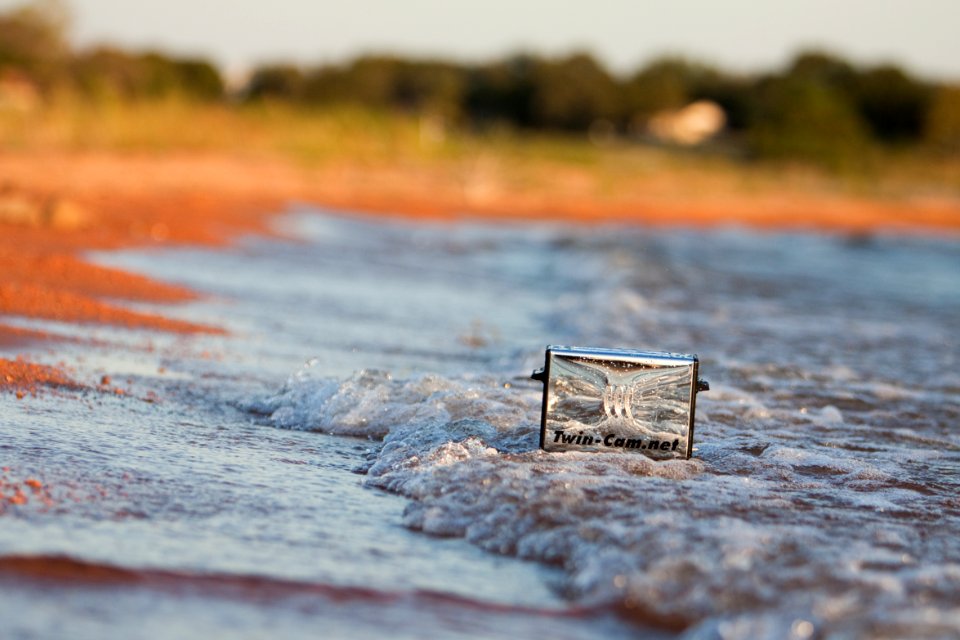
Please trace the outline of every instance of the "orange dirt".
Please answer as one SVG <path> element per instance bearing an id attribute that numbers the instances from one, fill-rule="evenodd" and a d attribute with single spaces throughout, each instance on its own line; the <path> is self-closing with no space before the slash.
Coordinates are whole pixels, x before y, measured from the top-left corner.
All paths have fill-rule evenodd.
<path id="1" fill-rule="evenodd" d="M 94 323 L 181 333 L 223 333 L 220 329 L 124 308 L 123 301 L 174 303 L 196 298 L 193 291 L 119 270 L 94 265 L 82 259 L 82 251 L 174 243 L 222 244 L 240 233 L 267 233 L 266 218 L 282 208 L 284 188 L 267 179 L 265 190 L 260 182 L 261 174 L 253 167 L 240 171 L 229 163 L 220 167 L 217 161 L 161 160 L 107 156 L 37 155 L 0 155 L 0 314 L 76 323 Z M 60 370 L 19 360 L 0 359 L 0 389 L 34 394 L 40 386 L 79 387 Z M 19 329 L 0 324 L 0 348 L 15 349 L 50 336 L 43 332 Z"/>
<path id="2" fill-rule="evenodd" d="M 301 201 L 354 211 L 432 219 L 454 219 L 466 214 L 504 221 L 547 219 L 587 223 L 610 222 L 674 225 L 742 224 L 765 228 L 802 227 L 854 232 L 885 230 L 935 233 L 960 231 L 960 201 L 951 198 L 892 201 L 817 193 L 756 191 L 714 185 L 706 176 L 697 186 L 666 176 L 641 176 L 608 189 L 588 173 L 561 166 L 528 184 L 511 184 L 508 170 L 489 178 L 462 170 L 401 166 L 344 166 L 304 169 L 286 161 L 197 154 L 155 156 L 140 154 L 44 152 L 40 153 L 0 153 L 0 314 L 82 323 L 96 323 L 184 333 L 217 332 L 222 330 L 126 309 L 122 301 L 175 303 L 195 297 L 189 290 L 84 261 L 82 251 L 189 243 L 219 246 L 244 233 L 269 233 L 268 218 L 291 202 Z M 0 388 L 34 393 L 38 384 L 68 387 L 76 384 L 56 369 L 14 360 L 0 360 Z M 0 326 L 0 348 L 12 349 L 45 334 Z"/>
<path id="3" fill-rule="evenodd" d="M 183 333 L 222 333 L 222 329 L 167 318 L 157 315 L 137 312 L 102 302 L 91 296 L 76 293 L 60 287 L 18 283 L 0 283 L 0 313 L 71 322 L 106 324 Z"/>
<path id="4" fill-rule="evenodd" d="M 0 358 L 0 384 L 4 388 L 15 391 L 21 397 L 27 393 L 35 395 L 41 386 L 56 387 L 73 390 L 84 388 L 59 368 L 29 362 L 19 358 L 12 360 Z"/>
<path id="5" fill-rule="evenodd" d="M 21 346 L 28 343 L 51 339 L 50 334 L 40 331 L 18 328 L 0 324 L 0 349 L 7 349 Z M 0 377 L 2 377 L 2 372 L 0 372 Z"/>

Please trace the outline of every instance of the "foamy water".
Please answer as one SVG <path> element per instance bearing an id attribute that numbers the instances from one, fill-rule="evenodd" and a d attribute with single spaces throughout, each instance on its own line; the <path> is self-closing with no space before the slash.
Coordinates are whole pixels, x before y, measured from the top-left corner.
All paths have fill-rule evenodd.
<path id="1" fill-rule="evenodd" d="M 53 511 L 6 512 L 0 538 L 4 554 L 62 554 L 100 564 L 190 575 L 257 576 L 275 591 L 277 581 L 412 594 L 385 607 L 394 622 L 378 623 L 369 600 L 355 599 L 345 617 L 326 604 L 307 614 L 285 595 L 279 606 L 226 598 L 221 618 L 193 614 L 198 629 L 234 615 L 249 618 L 249 629 L 274 616 L 290 631 L 306 631 L 318 618 L 345 634 L 351 620 L 374 635 L 429 623 L 437 635 L 568 633 L 570 637 L 630 635 L 633 627 L 691 638 L 954 637 L 960 633 L 960 345 L 960 242 L 952 240 L 823 237 L 809 234 L 549 227 L 421 226 L 303 214 L 283 223 L 302 243 L 253 240 L 227 253 L 190 252 L 105 254 L 101 260 L 193 285 L 214 297 L 178 311 L 190 319 L 222 322 L 234 336 L 157 347 L 166 359 L 164 374 L 131 373 L 132 384 L 166 388 L 172 399 L 161 410 L 96 399 L 106 414 L 74 415 L 64 428 L 61 405 L 41 400 L 17 411 L 11 425 L 36 424 L 46 438 L 40 455 L 37 433 L 14 437 L 13 460 L 33 473 L 64 477 L 85 492 L 91 476 L 106 475 L 106 497 Z M 544 453 L 537 450 L 541 386 L 526 377 L 542 360 L 546 343 L 696 352 L 712 390 L 699 396 L 693 460 L 654 461 L 632 453 Z M 455 595 L 458 624 L 444 626 L 423 592 Z M 96 361 L 134 369 L 154 355 L 113 356 Z M 80 469 L 54 473 L 42 456 Z M 164 594 L 162 606 L 191 608 Z M 166 584 L 170 578 L 148 573 L 143 580 Z M 7 608 L 30 599 L 18 590 Z M 373 545 L 389 534 L 403 543 Z"/>

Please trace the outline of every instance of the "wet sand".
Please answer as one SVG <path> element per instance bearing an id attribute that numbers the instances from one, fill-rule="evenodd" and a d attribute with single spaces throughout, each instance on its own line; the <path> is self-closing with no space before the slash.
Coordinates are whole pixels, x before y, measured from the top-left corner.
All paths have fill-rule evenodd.
<path id="1" fill-rule="evenodd" d="M 466 183 L 459 176 L 415 167 L 346 166 L 308 169 L 273 159 L 243 159 L 214 155 L 139 155 L 57 153 L 0 154 L 0 314 L 81 324 L 116 325 L 180 333 L 219 333 L 222 328 L 181 321 L 128 308 L 124 302 L 177 303 L 195 298 L 194 292 L 123 271 L 89 264 L 81 257 L 84 251 L 128 247 L 179 244 L 221 245 L 244 233 L 269 234 L 268 220 L 292 202 L 423 219 L 455 219 L 468 216 L 508 221 L 545 219 L 587 223 L 612 222 L 638 224 L 700 226 L 736 224 L 765 228 L 813 228 L 859 234 L 878 231 L 931 234 L 960 232 L 960 201 L 943 198 L 885 200 L 822 194 L 715 189 L 708 185 L 683 185 L 666 178 L 641 177 L 628 193 L 605 193 L 573 170 L 557 176 L 549 190 L 537 185 L 516 189 Z M 94 386 L 96 381 L 76 380 L 56 366 L 20 359 L 0 359 L 0 389 L 23 395 L 44 388 Z M 13 350 L 51 338 L 44 332 L 0 324 L 0 345 Z"/>

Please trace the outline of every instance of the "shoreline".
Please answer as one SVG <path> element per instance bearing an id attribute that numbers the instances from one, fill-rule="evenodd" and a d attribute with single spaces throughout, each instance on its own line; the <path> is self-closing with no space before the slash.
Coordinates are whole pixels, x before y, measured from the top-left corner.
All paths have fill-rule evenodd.
<path id="1" fill-rule="evenodd" d="M 197 325 L 128 309 L 124 301 L 175 304 L 197 298 L 196 292 L 134 274 L 92 264 L 81 258 L 82 251 L 192 244 L 214 247 L 223 246 L 241 234 L 271 234 L 268 221 L 296 202 L 359 214 L 434 221 L 485 220 L 498 223 L 548 221 L 573 223 L 705 227 L 737 225 L 766 230 L 799 230 L 858 235 L 880 233 L 927 235 L 960 235 L 960 200 L 940 197 L 891 200 L 797 190 L 795 184 L 780 192 L 722 187 L 702 190 L 640 176 L 630 193 L 608 193 L 569 171 L 555 177 L 555 188 L 531 184 L 514 189 L 505 184 L 437 169 L 407 166 L 384 167 L 353 165 L 308 168 L 272 158 L 239 158 L 214 154 L 35 153 L 0 153 L 0 314 L 81 324 L 115 325 L 179 333 L 223 333 L 220 327 Z M 24 347 L 57 339 L 41 331 L 9 327 L 0 320 L 0 347 L 18 352 L 12 359 L 0 359 L 0 391 L 36 394 L 42 387 L 95 388 L 96 384 L 73 380 L 56 366 L 22 359 Z"/>
<path id="2" fill-rule="evenodd" d="M 896 232 L 919 234 L 960 233 L 960 196 L 917 193 L 886 198 L 844 193 L 801 179 L 738 184 L 734 179 L 714 180 L 705 176 L 699 185 L 663 174 L 639 175 L 625 185 L 596 185 L 586 175 L 592 170 L 557 169 L 557 177 L 526 184 L 512 184 L 504 175 L 477 176 L 473 170 L 399 164 L 390 166 L 351 161 L 331 166 L 308 167 L 274 157 L 242 157 L 213 153 L 25 152 L 0 154 L 0 202 L 11 187 L 49 198 L 65 198 L 93 209 L 96 221 L 125 246 L 142 241 L 219 245 L 229 240 L 232 232 L 267 233 L 266 219 L 292 202 L 383 216 L 439 220 L 479 219 L 495 222 L 549 221 L 593 224 L 597 222 L 671 226 L 701 226 L 740 225 L 764 229 L 798 229 L 841 233 Z M 197 215 L 213 216 L 213 222 L 191 215 L 193 228 L 182 224 L 185 216 L 169 209 L 177 204 L 190 207 Z M 129 207 L 139 206 L 147 219 L 131 221 Z M 112 244 L 100 233 L 96 249 Z M 8 227 L 0 210 L 0 225 Z"/>

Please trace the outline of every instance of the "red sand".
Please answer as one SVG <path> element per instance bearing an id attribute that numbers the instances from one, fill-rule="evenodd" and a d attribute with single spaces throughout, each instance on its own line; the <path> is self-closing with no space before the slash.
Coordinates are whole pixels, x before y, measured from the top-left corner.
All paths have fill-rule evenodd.
<path id="1" fill-rule="evenodd" d="M 801 227 L 865 233 L 879 229 L 935 233 L 960 231 L 960 201 L 950 199 L 895 201 L 799 193 L 707 191 L 666 178 L 640 178 L 627 193 L 600 193 L 586 176 L 566 168 L 549 177 L 551 186 L 473 191 L 445 173 L 408 167 L 345 167 L 305 170 L 286 162 L 200 154 L 155 156 L 110 154 L 21 153 L 0 155 L 0 313 L 78 323 L 106 324 L 182 333 L 221 332 L 219 328 L 199 325 L 123 308 L 121 300 L 172 303 L 193 299 L 194 292 L 144 277 L 87 263 L 78 255 L 84 250 L 178 243 L 221 245 L 241 233 L 268 233 L 267 218 L 295 200 L 351 210 L 419 218 L 454 219 L 465 213 L 500 220 L 549 219 L 588 223 L 609 221 L 669 225 L 743 224 L 766 228 Z M 80 386 L 55 367 L 0 359 L 0 389 L 32 394 L 41 386 L 76 388 Z M 0 326 L 0 346 L 8 348 L 45 337 L 42 333 Z"/>
<path id="2" fill-rule="evenodd" d="M 20 346 L 32 342 L 42 341 L 51 339 L 50 334 L 40 331 L 18 328 L 0 324 L 0 348 L 10 348 Z"/>
<path id="3" fill-rule="evenodd" d="M 61 368 L 31 363 L 19 358 L 15 360 L 11 360 L 0 358 L 0 387 L 14 391 L 20 397 L 28 393 L 35 395 L 41 386 L 78 390 L 83 387 L 64 373 Z"/>

